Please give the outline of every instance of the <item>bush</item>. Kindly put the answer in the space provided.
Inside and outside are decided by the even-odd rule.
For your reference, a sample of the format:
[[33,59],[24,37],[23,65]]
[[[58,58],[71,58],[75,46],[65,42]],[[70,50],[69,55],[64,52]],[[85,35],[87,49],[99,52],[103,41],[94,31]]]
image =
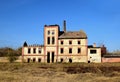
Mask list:
[[11,63],[18,59],[19,58],[15,55],[17,55],[13,50],[9,50],[8,53],[8,59],[10,63]]

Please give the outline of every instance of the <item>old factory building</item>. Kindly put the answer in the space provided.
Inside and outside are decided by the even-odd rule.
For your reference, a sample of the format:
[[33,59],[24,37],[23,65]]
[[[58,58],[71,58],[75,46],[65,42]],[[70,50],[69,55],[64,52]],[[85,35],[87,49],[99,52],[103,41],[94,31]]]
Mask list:
[[60,31],[60,29],[59,25],[45,25],[44,28],[44,45],[29,45],[25,42],[23,45],[22,52],[22,61],[25,62],[44,62],[48,63],[63,62],[87,62],[85,63],[90,62],[100,63],[102,59],[101,60],[102,51],[103,53],[102,49],[105,47],[96,47],[96,44],[92,45],[88,45],[88,41],[86,33],[82,30],[78,31],[66,31],[66,21],[64,21],[63,26],[64,31]]

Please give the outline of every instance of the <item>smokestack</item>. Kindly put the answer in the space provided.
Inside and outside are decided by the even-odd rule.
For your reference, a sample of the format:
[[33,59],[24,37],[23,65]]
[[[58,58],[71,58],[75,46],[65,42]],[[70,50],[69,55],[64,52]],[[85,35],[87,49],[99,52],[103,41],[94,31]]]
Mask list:
[[65,33],[66,31],[66,21],[64,19],[63,27]]

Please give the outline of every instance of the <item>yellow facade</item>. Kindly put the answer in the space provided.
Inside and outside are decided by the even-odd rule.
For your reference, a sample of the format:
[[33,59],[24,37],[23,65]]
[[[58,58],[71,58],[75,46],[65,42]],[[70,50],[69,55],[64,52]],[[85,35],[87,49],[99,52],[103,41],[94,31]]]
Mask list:
[[[87,36],[85,32],[84,31],[68,32],[67,33],[66,28],[64,24],[64,31],[60,31],[60,27],[57,25],[48,25],[50,26],[45,25],[44,28],[44,45],[40,46],[35,45],[29,46],[27,44],[23,46],[22,53],[22,60],[25,62],[33,62],[31,61],[38,62],[54,63],[57,62],[87,62],[91,59],[88,58],[92,55],[90,53],[89,54],[90,49],[88,49]],[[97,62],[102,62],[100,61],[99,61],[101,57],[100,56],[101,54],[99,49],[97,50],[98,54],[94,55],[94,57],[92,58],[96,57],[98,58]],[[41,50],[41,52],[38,51]]]

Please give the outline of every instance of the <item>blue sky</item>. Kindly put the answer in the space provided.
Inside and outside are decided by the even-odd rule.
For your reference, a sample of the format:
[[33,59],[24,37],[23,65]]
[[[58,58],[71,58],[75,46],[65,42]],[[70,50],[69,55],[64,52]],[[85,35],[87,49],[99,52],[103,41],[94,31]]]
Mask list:
[[0,47],[2,47],[9,46],[14,48],[22,46],[22,45],[26,40],[28,44],[43,44],[43,27],[46,23],[47,25],[52,24],[59,24],[62,31],[63,24],[63,20],[67,20],[67,31],[79,31],[80,29],[84,30],[87,33],[88,37],[88,43],[91,44],[95,43],[98,45],[105,44],[105,45],[109,51],[114,51],[112,50],[120,49],[120,43],[119,45],[120,39],[120,32],[119,34],[120,26],[120,0],[0,0]]

